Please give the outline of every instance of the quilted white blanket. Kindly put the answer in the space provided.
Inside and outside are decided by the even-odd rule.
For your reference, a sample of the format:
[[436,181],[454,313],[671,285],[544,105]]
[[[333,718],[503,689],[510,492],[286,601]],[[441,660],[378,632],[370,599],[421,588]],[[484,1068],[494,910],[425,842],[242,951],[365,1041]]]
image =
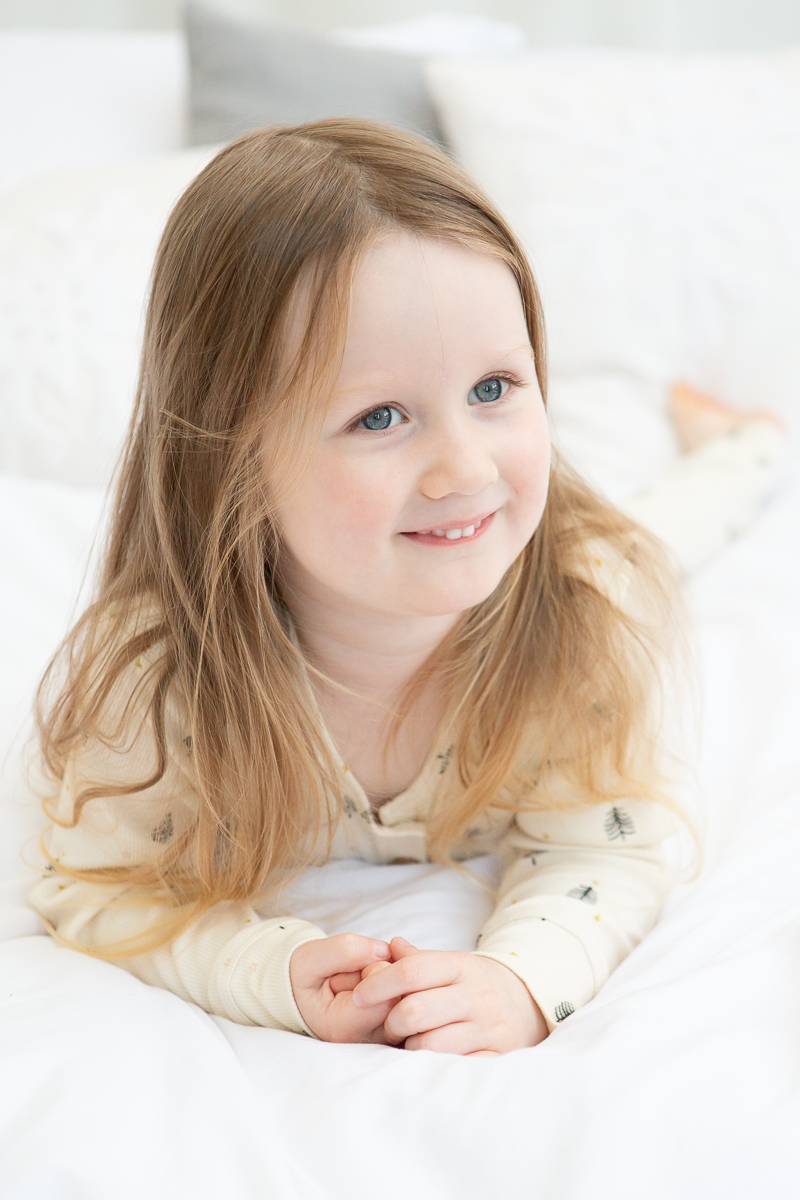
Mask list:
[[[708,1200],[800,1196],[798,1059],[800,999],[800,738],[800,566],[797,555],[800,497],[800,467],[756,529],[691,584],[707,705],[700,776],[708,810],[704,865],[700,877],[677,888],[656,928],[591,1004],[557,1029],[543,1045],[495,1060],[459,1058],[373,1046],[337,1046],[212,1018],[169,994],[51,942],[22,900],[27,876],[16,847],[40,825],[20,780],[17,750],[7,757],[2,799],[0,942],[0,1194],[7,1200],[175,1200],[179,1197],[240,1200],[421,1196],[444,1200],[523,1195],[558,1200]],[[99,492],[0,475],[0,633],[3,665],[0,699],[6,747],[23,718],[37,673],[64,626],[100,508]],[[313,870],[298,889],[297,907],[333,932],[348,929],[384,937],[400,932],[426,946],[467,948],[491,901],[485,890],[454,872],[423,866],[375,867],[351,861]],[[491,881],[492,862],[478,865]]]

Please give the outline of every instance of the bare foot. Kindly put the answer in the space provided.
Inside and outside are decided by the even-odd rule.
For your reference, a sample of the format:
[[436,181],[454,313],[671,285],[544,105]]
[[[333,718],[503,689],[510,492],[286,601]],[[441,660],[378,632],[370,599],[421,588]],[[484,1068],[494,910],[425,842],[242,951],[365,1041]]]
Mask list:
[[724,403],[683,383],[677,383],[670,390],[670,412],[683,453],[693,451],[712,439],[729,432],[733,429],[753,421],[769,421],[783,429],[783,423],[775,414],[765,411],[743,412]]

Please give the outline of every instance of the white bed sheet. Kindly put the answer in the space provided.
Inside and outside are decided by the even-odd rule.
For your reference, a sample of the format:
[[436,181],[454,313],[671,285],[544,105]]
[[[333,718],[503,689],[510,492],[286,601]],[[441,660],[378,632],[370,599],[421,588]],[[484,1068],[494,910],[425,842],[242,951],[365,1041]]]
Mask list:
[[[0,1195],[9,1200],[175,1200],[179,1197],[276,1198],[428,1197],[449,1200],[521,1195],[559,1200],[796,1198],[800,1193],[798,1061],[800,1054],[800,902],[796,872],[800,849],[800,566],[796,556],[800,518],[800,463],[759,525],[691,584],[706,697],[706,723],[699,774],[707,805],[705,865],[699,878],[676,889],[657,928],[620,968],[595,1000],[560,1026],[542,1046],[494,1060],[473,1060],[369,1046],[337,1046],[215,1019],[163,991],[147,987],[115,967],[59,947],[46,936],[24,901],[25,876],[16,847],[40,825],[20,779],[17,749],[7,756],[2,794],[0,941]],[[99,492],[0,475],[1,734],[7,747],[23,717],[37,673],[65,625],[100,508]],[[309,872],[295,903],[333,932],[347,928],[384,937],[400,932],[426,946],[467,947],[491,902],[484,888],[455,872],[431,867],[340,863]],[[475,864],[486,880],[493,876],[489,859]]]

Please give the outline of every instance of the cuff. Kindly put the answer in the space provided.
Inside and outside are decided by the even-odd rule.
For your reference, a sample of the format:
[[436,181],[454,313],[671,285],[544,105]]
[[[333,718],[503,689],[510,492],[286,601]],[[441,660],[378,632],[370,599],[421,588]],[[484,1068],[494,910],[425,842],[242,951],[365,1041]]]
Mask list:
[[508,922],[482,937],[476,954],[496,960],[513,971],[525,984],[545,1018],[549,1031],[593,997],[597,989],[594,972],[583,942],[573,933],[544,916]]
[[292,989],[289,970],[291,955],[297,947],[309,941],[323,939],[326,935],[320,928],[308,922],[293,918],[276,918],[261,923],[255,936],[240,952],[227,968],[227,989],[231,999],[246,1019],[256,1024],[280,1028],[314,1037],[304,1021],[296,1004]]

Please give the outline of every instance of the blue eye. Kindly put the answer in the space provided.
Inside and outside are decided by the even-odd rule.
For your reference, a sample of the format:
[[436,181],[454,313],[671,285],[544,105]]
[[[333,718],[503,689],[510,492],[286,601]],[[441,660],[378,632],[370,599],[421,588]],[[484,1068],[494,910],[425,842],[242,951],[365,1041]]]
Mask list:
[[399,411],[395,408],[387,406],[378,408],[367,414],[358,421],[359,426],[371,431],[382,431],[401,423],[402,417]]
[[508,381],[498,377],[493,377],[482,381],[470,390],[468,397],[468,404],[485,403],[490,403],[500,399],[508,390]]

